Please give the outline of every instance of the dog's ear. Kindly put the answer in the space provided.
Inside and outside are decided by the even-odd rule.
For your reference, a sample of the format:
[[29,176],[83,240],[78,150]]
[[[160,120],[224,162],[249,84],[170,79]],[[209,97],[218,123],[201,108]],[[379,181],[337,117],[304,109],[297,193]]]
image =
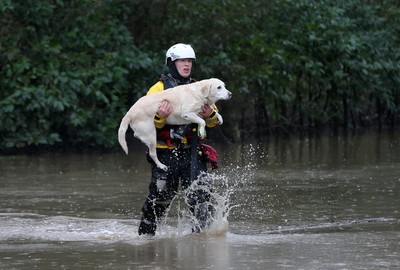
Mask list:
[[208,97],[210,93],[212,85],[213,84],[204,84],[202,88],[201,87],[201,92],[204,97]]

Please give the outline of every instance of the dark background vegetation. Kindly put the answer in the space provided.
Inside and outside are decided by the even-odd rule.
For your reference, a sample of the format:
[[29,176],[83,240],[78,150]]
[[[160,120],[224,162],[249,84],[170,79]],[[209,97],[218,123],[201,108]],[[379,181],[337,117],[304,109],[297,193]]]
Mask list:
[[36,147],[81,147],[99,149],[117,149],[117,128],[122,117],[132,104],[152,86],[164,70],[164,57],[166,49],[176,42],[190,43],[196,51],[195,78],[199,80],[211,77],[221,78],[235,95],[231,101],[218,103],[226,123],[210,136],[237,141],[243,138],[269,136],[283,132],[298,133],[323,130],[333,132],[369,128],[392,129],[399,125],[400,79],[400,2],[396,0],[306,0],[232,1],[132,0],[0,0],[0,151],[6,152]]

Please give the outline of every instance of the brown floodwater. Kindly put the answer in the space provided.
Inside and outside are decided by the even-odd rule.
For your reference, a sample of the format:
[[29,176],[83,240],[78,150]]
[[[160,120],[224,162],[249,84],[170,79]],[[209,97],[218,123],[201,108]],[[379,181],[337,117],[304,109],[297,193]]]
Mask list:
[[202,233],[191,233],[192,222],[181,193],[177,196],[155,237],[144,237],[137,234],[141,208],[146,196],[150,175],[150,167],[144,156],[144,147],[139,144],[126,156],[123,152],[106,154],[49,154],[26,156],[0,156],[0,269],[271,269],[400,269],[400,133],[369,133],[330,137],[326,136],[303,139],[293,137],[232,144],[213,144],[219,153],[220,168],[207,176],[214,184],[213,204],[216,210],[213,225]]

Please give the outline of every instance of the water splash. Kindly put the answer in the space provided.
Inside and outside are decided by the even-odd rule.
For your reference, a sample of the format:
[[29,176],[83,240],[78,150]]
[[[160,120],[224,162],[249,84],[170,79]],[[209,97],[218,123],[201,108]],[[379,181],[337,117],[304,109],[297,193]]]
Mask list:
[[[228,219],[232,209],[239,207],[244,204],[251,203],[248,198],[240,198],[240,202],[234,202],[233,197],[234,194],[251,185],[256,171],[257,164],[251,161],[257,153],[257,149],[251,144],[247,150],[246,161],[241,163],[244,165],[235,165],[232,163],[227,167],[214,172],[204,173],[199,176],[188,189],[177,194],[159,225],[157,235],[163,237],[170,237],[183,236],[191,233],[194,231],[205,233],[209,235],[216,235],[225,234],[229,228],[229,223]],[[207,211],[207,221],[200,220],[189,210],[190,204],[187,199],[200,192],[204,192],[210,195],[206,206],[201,204],[202,209],[196,209],[198,211]]]
[[[184,191],[179,192],[172,202],[170,207],[161,221],[158,227],[158,235],[162,237],[170,237],[183,236],[191,233],[194,231],[214,235],[223,234],[228,231],[228,221],[229,211],[236,206],[230,204],[230,198],[235,189],[229,183],[227,177],[213,173],[204,173]],[[196,205],[195,209],[191,209],[190,205],[192,205],[191,199],[195,198],[201,202]],[[202,199],[205,194],[209,200]]]

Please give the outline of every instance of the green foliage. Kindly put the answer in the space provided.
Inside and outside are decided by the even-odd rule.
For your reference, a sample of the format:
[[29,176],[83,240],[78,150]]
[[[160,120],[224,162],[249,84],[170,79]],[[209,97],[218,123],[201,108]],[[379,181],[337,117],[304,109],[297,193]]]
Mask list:
[[68,144],[112,147],[116,145],[116,130],[122,116],[134,101],[155,83],[163,69],[165,50],[175,42],[191,43],[196,51],[195,77],[199,79],[214,77],[223,79],[235,95],[234,100],[226,104],[227,114],[242,123],[240,128],[247,131],[277,127],[318,128],[328,126],[335,128],[375,125],[396,125],[399,120],[400,49],[399,45],[400,21],[400,8],[398,1],[326,0],[217,1],[142,0],[66,1],[0,0],[0,137],[0,149],[37,145]]
[[128,103],[128,89],[132,87],[128,74],[149,66],[152,62],[133,45],[132,38],[128,30],[118,19],[124,11],[121,7],[113,5],[113,1],[10,1],[2,4],[1,51],[6,52],[1,54],[0,109],[1,135],[0,148],[19,147],[43,144],[54,144],[60,142],[77,145],[82,143],[100,145],[108,147],[115,145],[115,130],[119,123],[115,120],[122,116]]

